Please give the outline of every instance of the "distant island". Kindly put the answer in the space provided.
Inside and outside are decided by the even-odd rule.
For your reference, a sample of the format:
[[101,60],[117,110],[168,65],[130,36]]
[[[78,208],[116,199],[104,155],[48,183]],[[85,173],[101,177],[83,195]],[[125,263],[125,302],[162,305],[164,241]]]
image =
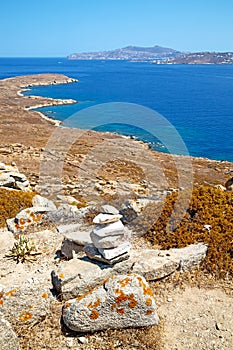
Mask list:
[[148,61],[154,64],[233,64],[233,52],[202,52],[188,53],[175,50],[171,48],[163,47],[156,45],[157,46],[149,47],[127,46],[128,47],[113,50],[83,53],[75,53],[71,54],[66,58],[69,60],[113,60],[136,61]]
[[124,48],[117,49],[108,51],[104,51],[84,53],[75,53],[68,56],[68,60],[114,60],[147,61],[151,61],[159,59],[163,59],[174,58],[178,56],[182,55],[182,52],[169,48],[158,46],[157,45],[153,47],[148,47],[128,46]]

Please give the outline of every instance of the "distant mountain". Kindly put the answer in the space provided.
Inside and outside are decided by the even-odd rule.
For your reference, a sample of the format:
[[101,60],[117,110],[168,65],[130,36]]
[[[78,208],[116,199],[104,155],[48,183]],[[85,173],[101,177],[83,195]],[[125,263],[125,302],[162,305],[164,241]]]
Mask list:
[[178,56],[182,55],[182,52],[169,48],[162,47],[157,45],[152,47],[146,47],[128,46],[123,48],[107,51],[92,52],[84,53],[76,53],[72,54],[67,57],[70,60],[118,60],[141,61],[151,61],[160,59],[161,60],[178,57]]

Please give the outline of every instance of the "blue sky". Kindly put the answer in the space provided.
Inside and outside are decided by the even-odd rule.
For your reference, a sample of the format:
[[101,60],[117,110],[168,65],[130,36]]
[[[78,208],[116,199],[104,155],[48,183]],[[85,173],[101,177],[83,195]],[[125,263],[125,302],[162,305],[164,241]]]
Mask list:
[[81,52],[107,50],[131,45],[148,46],[159,45],[185,51],[199,51],[206,50],[215,51],[233,51],[233,0],[91,0],[1,0],[0,5],[1,20],[0,25],[0,57],[13,57],[54,56],[61,57],[76,52]]

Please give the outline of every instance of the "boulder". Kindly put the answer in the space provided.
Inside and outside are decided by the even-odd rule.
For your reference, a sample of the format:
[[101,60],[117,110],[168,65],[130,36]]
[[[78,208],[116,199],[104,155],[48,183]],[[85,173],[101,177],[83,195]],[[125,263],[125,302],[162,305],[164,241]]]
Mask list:
[[4,289],[0,294],[0,303],[1,311],[5,318],[13,325],[18,325],[29,324],[33,325],[45,318],[49,310],[49,306],[52,299],[51,293],[48,287],[41,285],[37,283],[25,283],[19,287],[13,287]]
[[44,215],[49,209],[45,207],[30,207],[32,208],[27,208],[18,213],[15,218],[11,219],[9,219],[6,221],[8,229],[15,234],[23,232],[31,226],[34,225],[39,224],[42,222]]
[[63,307],[63,320],[66,326],[70,329],[77,332],[86,332],[103,330],[108,329],[118,329],[132,327],[138,327],[149,326],[158,324],[159,320],[156,310],[155,298],[151,289],[147,282],[142,276],[135,274],[127,274],[129,275],[112,276],[100,286],[86,294],[80,296],[79,298],[68,300]]
[[0,349],[3,350],[20,350],[20,348],[18,338],[14,331],[13,330],[10,323],[4,318],[2,314],[0,314]]

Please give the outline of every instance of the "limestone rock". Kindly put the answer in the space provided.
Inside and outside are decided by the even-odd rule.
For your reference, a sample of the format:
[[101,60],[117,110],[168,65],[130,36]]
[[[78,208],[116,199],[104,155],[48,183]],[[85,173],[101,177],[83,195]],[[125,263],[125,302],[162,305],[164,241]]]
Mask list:
[[125,242],[119,245],[115,248],[109,249],[104,249],[100,248],[98,249],[102,256],[106,259],[115,259],[113,258],[123,255],[121,254],[129,253],[131,245],[128,241]]
[[18,338],[17,337],[11,326],[11,324],[4,318],[2,314],[0,314],[0,349],[3,350],[20,350]]
[[98,283],[102,282],[108,276],[108,272],[106,275],[105,270],[101,268],[101,265],[95,264],[87,259],[73,259],[68,261],[63,261],[58,267],[58,268],[52,271],[52,282],[54,287],[61,296],[63,300],[67,300],[71,298],[74,298],[81,294],[88,292],[89,288],[94,288]]
[[114,206],[106,204],[106,205],[101,206],[101,209],[103,213],[117,215],[119,214],[119,210],[114,207]]
[[13,235],[12,232],[11,232],[6,229],[0,229],[0,254],[5,254],[13,247],[15,240]]
[[61,224],[63,225],[67,224],[76,223],[80,221],[88,210],[88,208],[82,208],[78,209],[76,205],[62,204],[54,211],[48,213],[47,216],[48,220],[52,221],[53,222],[57,225]]
[[5,318],[13,325],[32,324],[32,325],[44,319],[47,314],[49,309],[49,305],[52,299],[51,293],[48,287],[44,287],[39,284],[32,284],[26,283],[19,287],[15,287],[4,289],[0,294],[0,303],[1,311]]
[[79,231],[81,230],[73,232],[67,233],[65,233],[64,236],[65,239],[78,245],[84,246],[88,244],[91,244],[92,240],[91,242],[90,232],[84,231]]
[[84,250],[88,257],[91,259],[99,261],[109,265],[113,265],[120,262],[128,259],[129,257],[128,250],[130,249],[125,249],[125,251],[120,254],[117,255],[113,254],[114,256],[106,258],[99,252],[102,251],[98,249],[92,244],[91,244],[84,247]]
[[116,215],[112,214],[108,214],[104,213],[105,214],[100,213],[93,219],[93,223],[96,224],[103,225],[109,223],[113,223],[119,221],[122,217],[123,216],[118,214]]
[[6,220],[7,226],[9,230],[15,234],[18,233],[25,231],[29,226],[35,225],[41,223],[45,213],[49,210],[45,207],[30,207],[32,208],[27,208],[18,213],[15,218]]
[[46,198],[39,195],[35,195],[32,200],[33,207],[40,207],[47,208],[47,209],[52,211],[57,209],[54,203],[52,202],[54,201],[49,200]]
[[119,221],[110,224],[104,225],[98,225],[93,229],[93,233],[100,238],[106,237],[110,235],[124,235],[125,231],[125,227],[124,226],[120,220],[117,220]]
[[24,191],[30,191],[30,185],[25,175],[20,173],[16,166],[7,165],[3,163],[0,163],[0,187],[3,187],[12,189],[16,189]]
[[[187,247],[179,249],[161,250],[150,249],[138,250],[131,250],[129,259],[117,262],[114,261],[114,265],[109,265],[109,261],[106,261],[94,246],[90,245],[84,248],[86,252],[91,259],[101,258],[102,263],[94,262],[87,258],[75,259],[68,261],[62,261],[57,269],[52,272],[52,280],[54,287],[64,300],[77,297],[102,282],[107,278],[114,274],[123,274],[131,272],[140,274],[149,280],[156,280],[165,277],[179,269],[185,270],[189,270],[194,266],[200,263],[206,255],[207,245],[201,243],[191,245]],[[117,258],[122,259],[123,255]]]
[[152,291],[145,279],[142,276],[134,274],[127,274],[129,275],[113,276],[102,285],[96,288],[90,292],[76,299],[72,299],[66,302],[63,309],[63,320],[67,327],[78,332],[85,332],[109,329],[118,329],[132,327],[136,327],[156,325],[159,321],[156,310],[155,299]]
[[69,260],[74,258],[75,254],[77,254],[81,251],[83,250],[83,246],[77,244],[69,240],[65,239],[66,240],[63,240],[61,247],[61,256]]

